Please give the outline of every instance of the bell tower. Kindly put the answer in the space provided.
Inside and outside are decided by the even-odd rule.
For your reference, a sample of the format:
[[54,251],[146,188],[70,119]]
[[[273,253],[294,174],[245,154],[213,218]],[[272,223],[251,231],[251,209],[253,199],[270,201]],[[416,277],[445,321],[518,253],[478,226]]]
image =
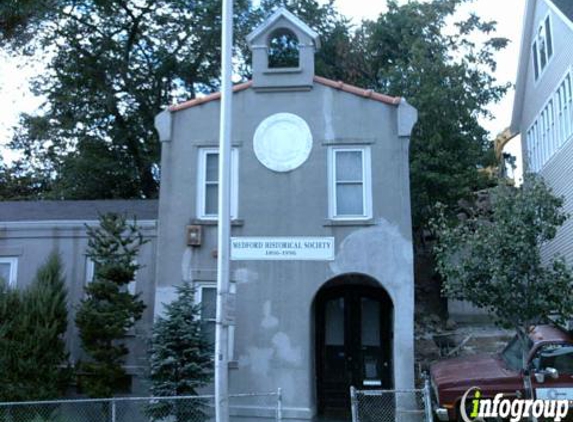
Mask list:
[[253,88],[262,91],[291,90],[308,90],[312,88],[314,73],[314,54],[320,47],[319,35],[302,21],[282,6],[247,36],[248,45],[252,52],[253,82]]

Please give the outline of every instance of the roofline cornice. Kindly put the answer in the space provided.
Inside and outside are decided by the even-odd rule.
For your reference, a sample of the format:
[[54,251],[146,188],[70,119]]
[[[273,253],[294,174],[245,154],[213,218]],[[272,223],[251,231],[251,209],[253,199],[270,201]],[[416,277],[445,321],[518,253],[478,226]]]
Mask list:
[[520,51],[519,55],[516,79],[514,103],[510,128],[510,131],[515,134],[519,132],[519,129],[523,107],[523,99],[530,55],[530,44],[533,22],[536,6],[538,0],[526,0],[525,12],[523,18]]

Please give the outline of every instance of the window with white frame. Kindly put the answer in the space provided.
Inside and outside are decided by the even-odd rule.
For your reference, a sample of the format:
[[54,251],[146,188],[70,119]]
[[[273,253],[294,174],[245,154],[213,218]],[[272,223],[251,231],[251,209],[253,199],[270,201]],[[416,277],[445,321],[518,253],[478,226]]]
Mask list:
[[[95,262],[87,256],[86,261],[86,286],[94,280],[95,272],[97,266]],[[136,281],[137,271],[134,275],[134,279],[130,282],[129,282],[127,286],[127,290],[130,294],[135,295],[136,293]]]
[[556,95],[556,107],[557,135],[558,137],[557,146],[560,147],[573,135],[573,106],[572,83],[572,77],[571,72],[568,72],[558,88]]
[[553,42],[551,26],[551,20],[548,14],[539,26],[532,45],[532,60],[534,79],[537,81],[549,62],[549,61],[553,55]]
[[0,278],[9,286],[15,286],[17,280],[18,258],[16,257],[0,257]]
[[[218,213],[218,198],[219,182],[218,178],[219,166],[219,157],[218,148],[203,148],[199,150],[197,201],[197,214],[199,219],[217,219]],[[237,218],[238,198],[238,151],[234,147],[231,152],[231,218]]]
[[[202,324],[202,333],[214,349],[215,341],[216,319],[217,293],[217,286],[215,282],[196,282],[195,297],[196,303],[200,304],[200,316]],[[228,356],[229,360],[233,360],[234,331],[234,326],[230,325],[228,332],[229,337],[228,342]],[[231,294],[235,294],[235,283],[230,283],[230,290]]]
[[571,71],[568,71],[557,89],[543,108],[541,112],[529,129],[526,134],[528,159],[530,169],[535,172],[539,171],[566,142],[573,137],[573,84]]
[[329,213],[331,218],[338,219],[366,219],[372,217],[370,147],[334,147],[329,150]]

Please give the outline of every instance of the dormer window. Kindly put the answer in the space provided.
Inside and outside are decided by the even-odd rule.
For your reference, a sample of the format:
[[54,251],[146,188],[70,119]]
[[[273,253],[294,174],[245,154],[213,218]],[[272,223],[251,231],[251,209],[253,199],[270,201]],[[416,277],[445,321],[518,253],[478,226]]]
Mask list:
[[291,30],[284,28],[279,28],[270,34],[269,38],[268,57],[268,64],[269,68],[298,68],[300,64],[299,61],[299,42],[297,37]]
[[537,81],[547,65],[553,54],[551,24],[549,14],[539,26],[535,39],[532,46],[532,54],[534,75],[534,79]]

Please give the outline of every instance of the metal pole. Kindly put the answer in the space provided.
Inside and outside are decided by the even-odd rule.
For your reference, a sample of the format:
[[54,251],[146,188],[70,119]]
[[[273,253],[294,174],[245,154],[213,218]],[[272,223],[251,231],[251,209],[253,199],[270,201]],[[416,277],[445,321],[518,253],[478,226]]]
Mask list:
[[215,351],[215,404],[216,422],[229,422],[228,375],[228,335],[227,300],[229,292],[230,272],[230,194],[232,118],[232,79],[233,13],[233,5],[232,0],[222,0],[222,44],[221,48],[222,58],[221,68],[222,74],[221,100],[220,107],[219,185],[218,200],[218,244],[217,267],[217,301]]
[[426,376],[424,384],[423,395],[424,393],[424,399],[425,417],[427,422],[432,422],[433,418],[433,413],[431,395],[431,387],[430,380],[429,376]]
[[350,386],[351,406],[351,410],[352,422],[359,422],[358,407],[356,389],[354,386]]
[[282,422],[282,389],[280,388],[278,388],[277,393],[277,422]]
[[116,422],[116,402],[114,398],[111,403],[112,404],[111,419],[112,422]]

